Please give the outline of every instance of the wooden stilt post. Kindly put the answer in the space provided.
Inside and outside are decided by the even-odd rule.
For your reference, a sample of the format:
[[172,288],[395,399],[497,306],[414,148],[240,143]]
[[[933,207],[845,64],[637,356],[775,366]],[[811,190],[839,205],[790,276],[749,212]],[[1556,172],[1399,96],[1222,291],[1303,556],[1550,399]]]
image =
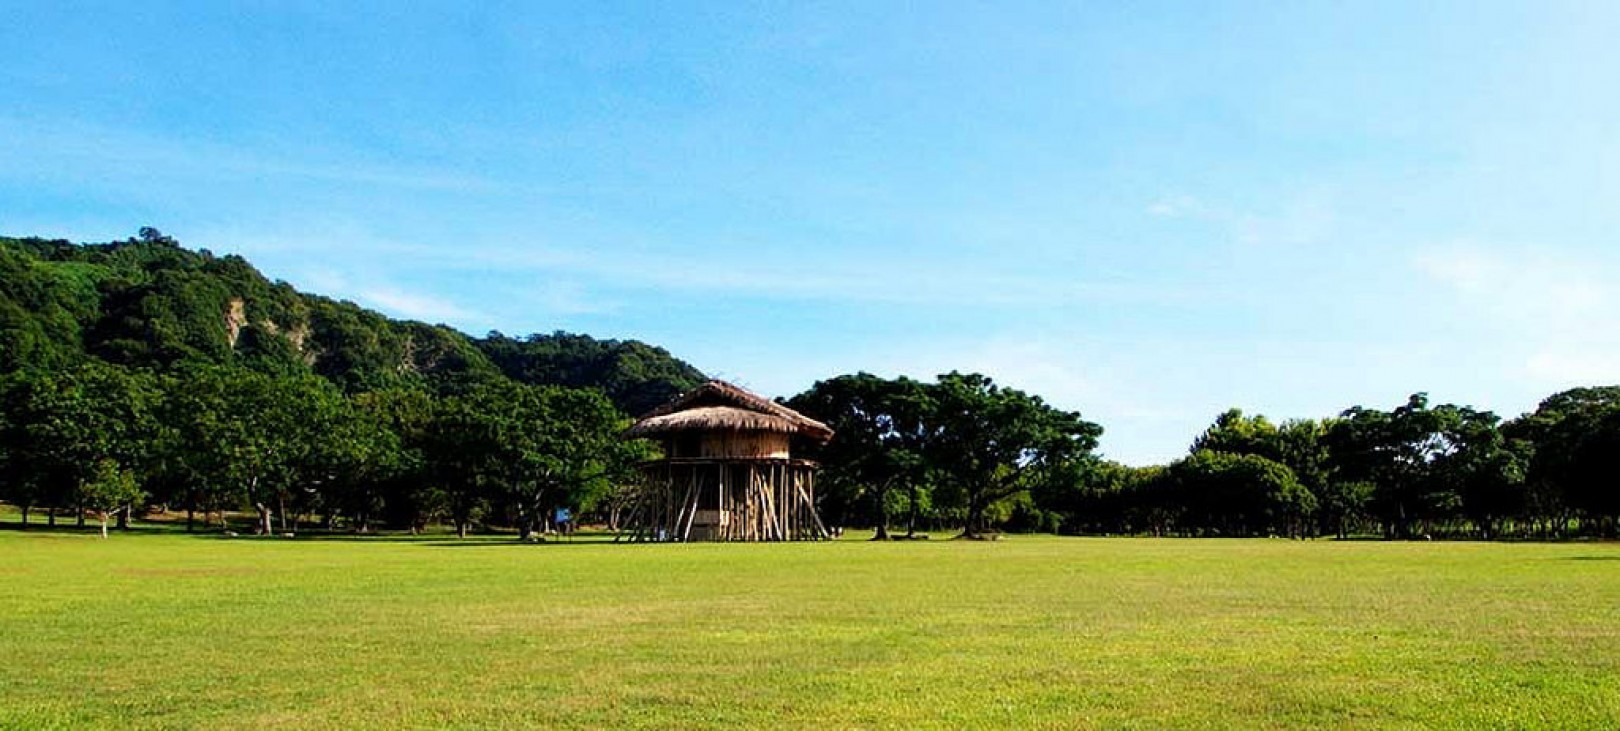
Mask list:
[[681,529],[682,523],[686,520],[689,504],[693,504],[695,495],[698,488],[695,470],[689,472],[689,476],[687,488],[673,513],[673,519],[667,531],[665,540],[672,541],[680,541],[684,540]]
[[782,517],[783,536],[781,540],[792,540],[792,506],[791,495],[788,489],[787,470],[786,465],[778,465],[774,468],[778,476],[776,491],[778,496],[779,510]]
[[690,538],[690,533],[697,510],[698,501],[700,492],[694,491],[689,511],[684,528],[681,532],[680,542],[688,542]]
[[714,540],[723,541],[728,540],[727,535],[728,523],[726,493],[730,483],[730,473],[723,469],[721,482],[716,486],[716,522]]
[[746,517],[745,522],[747,533],[745,540],[752,541],[757,540],[757,519],[756,476],[754,470],[750,467],[749,474],[749,481],[746,489],[745,502]]
[[815,473],[813,469],[807,471],[807,477],[809,484],[809,495],[810,509],[815,517],[820,539],[830,539],[831,535],[819,517],[816,506],[815,477]]
[[810,505],[809,513],[814,522],[815,533],[813,534],[813,538],[818,539],[823,539],[829,537],[825,527],[814,510],[812,501],[809,495],[801,488],[800,495],[806,505]]

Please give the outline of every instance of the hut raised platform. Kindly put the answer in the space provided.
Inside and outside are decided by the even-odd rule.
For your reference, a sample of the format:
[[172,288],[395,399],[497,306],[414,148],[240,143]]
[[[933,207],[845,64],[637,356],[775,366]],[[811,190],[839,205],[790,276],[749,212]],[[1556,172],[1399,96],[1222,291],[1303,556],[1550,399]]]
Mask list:
[[642,464],[643,485],[620,539],[640,541],[774,541],[826,539],[827,533],[815,510],[815,462],[791,457],[794,440],[828,441],[834,433],[823,424],[735,385],[712,380],[643,416],[625,435],[630,438],[650,438],[660,443],[664,457]]

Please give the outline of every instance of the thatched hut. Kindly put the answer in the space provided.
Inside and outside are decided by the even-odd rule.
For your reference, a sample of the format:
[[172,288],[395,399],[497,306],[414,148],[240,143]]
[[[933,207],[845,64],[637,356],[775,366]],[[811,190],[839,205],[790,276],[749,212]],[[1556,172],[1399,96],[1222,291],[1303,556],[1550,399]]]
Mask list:
[[662,446],[663,458],[643,464],[644,488],[628,522],[632,541],[742,541],[817,540],[828,536],[815,510],[815,463],[791,456],[795,440],[828,441],[834,433],[826,425],[732,384],[714,379],[645,415],[626,432],[626,437],[656,439]]

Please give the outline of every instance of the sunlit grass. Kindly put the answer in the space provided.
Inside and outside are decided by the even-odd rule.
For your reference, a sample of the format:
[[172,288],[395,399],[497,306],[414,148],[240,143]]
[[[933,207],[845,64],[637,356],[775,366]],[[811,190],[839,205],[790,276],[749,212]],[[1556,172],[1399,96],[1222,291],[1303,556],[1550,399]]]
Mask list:
[[1620,546],[1609,544],[1398,543],[1016,537],[993,543],[936,541],[882,545],[850,540],[821,544],[628,546],[589,541],[535,546],[491,539],[341,540],[220,539],[168,534],[89,536],[5,530],[0,542],[0,728],[146,728],[235,726],[254,728],[772,728],[1614,728],[1620,725]]

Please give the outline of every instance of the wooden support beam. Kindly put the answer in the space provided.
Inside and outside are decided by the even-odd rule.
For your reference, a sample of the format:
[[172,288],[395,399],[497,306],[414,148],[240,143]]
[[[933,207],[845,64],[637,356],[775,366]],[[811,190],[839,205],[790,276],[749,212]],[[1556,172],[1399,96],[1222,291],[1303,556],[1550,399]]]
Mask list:
[[[761,491],[766,508],[765,512],[769,519],[766,532],[767,536],[774,535],[776,540],[785,540],[779,518],[780,512],[772,490],[769,486]],[[765,540],[771,540],[768,536]]]
[[678,509],[672,510],[672,521],[664,532],[663,540],[672,541],[682,540],[681,523],[686,520],[687,505],[693,501],[697,488],[695,472],[692,472],[685,491],[678,506],[671,506]]
[[800,496],[814,522],[815,532],[814,537],[817,539],[824,539],[830,536],[814,508],[813,500],[809,493],[801,486],[800,491]]
[[690,534],[698,507],[701,493],[701,486],[692,491],[690,509],[686,521],[685,527],[681,535],[681,542],[688,542],[690,539]]

